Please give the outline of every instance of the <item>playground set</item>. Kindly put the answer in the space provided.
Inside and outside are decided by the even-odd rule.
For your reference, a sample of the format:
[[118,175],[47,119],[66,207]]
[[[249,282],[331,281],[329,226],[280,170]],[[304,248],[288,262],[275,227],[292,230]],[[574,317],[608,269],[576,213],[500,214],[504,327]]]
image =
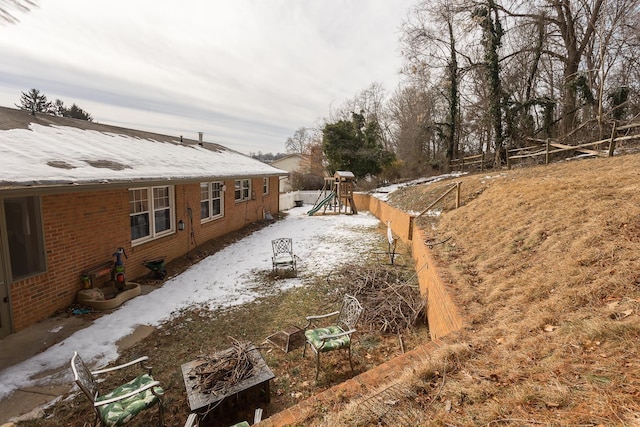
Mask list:
[[327,210],[336,214],[341,214],[343,210],[345,214],[358,214],[357,209],[353,197],[353,193],[355,181],[355,177],[351,171],[336,171],[333,177],[324,177],[324,185],[313,208],[306,213],[311,216],[323,209],[323,214],[327,214]]

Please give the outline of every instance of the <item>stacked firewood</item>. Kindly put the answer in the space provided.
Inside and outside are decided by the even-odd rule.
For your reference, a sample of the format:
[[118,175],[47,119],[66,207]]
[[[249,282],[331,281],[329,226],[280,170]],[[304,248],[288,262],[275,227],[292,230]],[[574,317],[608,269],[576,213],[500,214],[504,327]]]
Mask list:
[[400,333],[413,326],[423,311],[426,301],[421,297],[415,275],[404,270],[386,266],[372,265],[365,266],[349,265],[340,272],[347,293],[356,297],[364,308],[359,324],[371,330],[379,330],[386,333]]
[[242,343],[232,338],[233,344],[228,350],[209,357],[199,357],[198,362],[192,369],[190,373],[190,378],[196,380],[194,387],[201,393],[211,393],[215,395],[224,395],[229,388],[254,375],[254,366],[251,360],[250,351],[256,351],[250,343]]

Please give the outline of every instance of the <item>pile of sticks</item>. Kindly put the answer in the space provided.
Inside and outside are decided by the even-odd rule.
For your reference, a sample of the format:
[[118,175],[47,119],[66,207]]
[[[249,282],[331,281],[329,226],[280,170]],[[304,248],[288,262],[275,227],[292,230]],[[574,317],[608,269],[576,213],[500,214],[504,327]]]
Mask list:
[[193,388],[198,390],[201,393],[211,393],[215,395],[225,395],[227,390],[234,385],[254,375],[254,367],[249,352],[254,350],[249,342],[245,343],[232,339],[234,345],[227,350],[211,357],[200,357],[197,365],[193,367],[189,378],[197,380]]
[[409,276],[409,272],[383,266],[367,266],[349,265],[341,271],[343,283],[346,283],[346,293],[355,296],[363,306],[364,310],[359,323],[371,330],[379,330],[386,333],[400,333],[413,326],[424,309],[425,301],[421,296],[415,275]]

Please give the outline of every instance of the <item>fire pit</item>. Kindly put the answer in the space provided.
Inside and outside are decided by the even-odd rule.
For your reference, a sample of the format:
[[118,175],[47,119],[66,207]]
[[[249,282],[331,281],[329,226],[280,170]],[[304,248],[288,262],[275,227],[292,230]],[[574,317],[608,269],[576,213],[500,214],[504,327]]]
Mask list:
[[[181,367],[189,404],[191,412],[209,409],[215,407],[227,398],[258,390],[263,391],[264,401],[268,403],[270,399],[269,381],[275,377],[258,351],[252,343],[242,344],[237,343],[234,347],[215,353],[210,357],[200,358],[184,364]],[[247,375],[238,374],[239,370],[236,365],[246,363],[250,364]],[[235,382],[234,376],[244,377]]]

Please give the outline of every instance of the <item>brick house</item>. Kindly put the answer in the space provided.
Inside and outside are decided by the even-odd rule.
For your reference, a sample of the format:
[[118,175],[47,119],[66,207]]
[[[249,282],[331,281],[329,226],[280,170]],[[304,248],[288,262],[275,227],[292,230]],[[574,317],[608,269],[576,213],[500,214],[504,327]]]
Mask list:
[[113,254],[118,247],[125,248],[127,278],[131,280],[148,273],[143,261],[162,256],[168,261],[184,255],[196,245],[241,228],[279,210],[278,180],[287,173],[222,146],[197,140],[151,133],[71,119],[42,115],[33,116],[27,112],[0,106],[0,337],[25,328],[74,303],[77,291],[83,287],[79,277],[82,271],[113,259]]

